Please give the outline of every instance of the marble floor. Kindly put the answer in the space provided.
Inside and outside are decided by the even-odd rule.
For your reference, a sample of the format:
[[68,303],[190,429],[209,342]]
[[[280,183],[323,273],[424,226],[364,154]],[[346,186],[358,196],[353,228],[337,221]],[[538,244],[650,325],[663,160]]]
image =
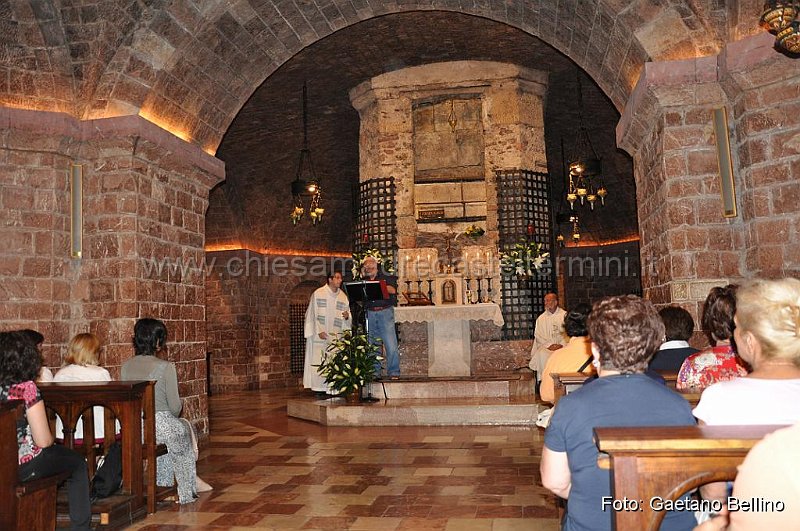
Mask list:
[[536,427],[327,427],[286,416],[286,399],[312,395],[283,391],[240,392],[210,398],[211,442],[202,450],[197,473],[215,488],[191,505],[162,505],[159,511],[129,528],[141,530],[258,529],[483,531],[558,529],[554,499],[539,484],[538,468],[544,432]]

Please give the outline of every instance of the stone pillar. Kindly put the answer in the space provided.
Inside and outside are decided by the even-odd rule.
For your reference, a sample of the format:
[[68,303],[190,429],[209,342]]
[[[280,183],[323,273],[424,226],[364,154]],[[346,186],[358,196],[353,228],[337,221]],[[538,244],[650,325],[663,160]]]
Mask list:
[[629,101],[617,130],[618,144],[633,156],[641,239],[642,285],[646,297],[657,303],[679,303],[689,309],[697,323],[701,304],[711,287],[740,277],[741,220],[723,217],[712,115],[712,109],[728,105],[727,97],[717,78],[717,57],[646,64],[642,76]]
[[432,64],[404,69],[374,77],[351,90],[350,99],[360,116],[360,179],[366,180],[379,176],[394,176],[397,187],[397,222],[399,248],[418,248],[416,238],[418,233],[414,201],[414,129],[412,107],[415,100],[443,95],[479,94],[481,99],[484,148],[484,175],[486,179],[487,216],[486,227],[490,240],[497,242],[496,194],[494,183],[495,170],[512,169],[528,169],[546,171],[543,116],[543,98],[546,91],[547,78],[545,73],[503,63],[471,61]]
[[[59,113],[3,109],[0,114],[3,125],[2,172],[13,176],[12,186],[2,190],[2,201],[9,217],[19,219],[21,224],[6,224],[4,236],[19,244],[9,251],[4,283],[17,289],[12,311],[2,316],[3,328],[37,327],[47,336],[47,364],[60,366],[65,345],[74,333],[90,331],[98,335],[105,347],[101,361],[118,378],[120,365],[133,355],[131,341],[134,322],[142,316],[164,319],[169,331],[168,359],[176,363],[185,416],[196,422],[201,433],[207,432],[207,408],[205,386],[204,218],[210,189],[224,177],[224,163],[137,116],[79,122]],[[70,208],[68,170],[71,163],[83,165],[83,257],[70,258]]]
[[[798,236],[800,188],[795,174],[800,158],[800,125],[796,98],[788,96],[800,80],[800,64],[772,50],[772,37],[765,33],[730,44],[718,56],[679,61],[646,64],[640,81],[632,94],[617,129],[618,144],[633,156],[641,237],[641,251],[644,294],[657,303],[680,303],[697,317],[710,287],[756,275],[774,277],[800,274],[800,253],[795,242]],[[725,106],[734,133],[731,141],[738,210],[736,218],[723,218],[720,183],[711,110]]]
[[728,45],[720,56],[720,70],[723,76],[722,82],[734,111],[732,122],[735,136],[731,143],[741,165],[737,185],[744,239],[744,268],[747,276],[765,278],[800,277],[800,153],[800,100],[797,89],[800,82],[800,61],[774,51],[774,37],[763,31],[758,35]]

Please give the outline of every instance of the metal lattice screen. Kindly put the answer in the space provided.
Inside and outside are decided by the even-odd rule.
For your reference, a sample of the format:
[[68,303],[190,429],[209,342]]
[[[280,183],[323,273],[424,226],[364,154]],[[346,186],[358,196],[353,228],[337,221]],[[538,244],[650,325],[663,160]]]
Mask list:
[[304,369],[305,349],[304,327],[305,313],[307,306],[306,304],[289,304],[289,311],[290,339],[290,369],[292,374],[302,374]]
[[[501,250],[505,252],[511,249],[519,241],[528,239],[543,245],[545,252],[552,252],[552,229],[549,196],[548,174],[525,170],[497,170],[496,174],[497,180],[499,244]],[[505,339],[528,339],[533,338],[535,319],[543,310],[543,296],[554,288],[554,274],[551,267],[547,273],[538,275],[531,279],[520,279],[513,275],[501,277],[501,294],[504,321],[503,334]]]
[[395,182],[393,177],[386,178],[375,178],[359,183],[356,203],[358,207],[356,218],[354,250],[358,253],[370,248],[379,249],[383,255],[395,257],[397,246],[397,237],[395,207]]

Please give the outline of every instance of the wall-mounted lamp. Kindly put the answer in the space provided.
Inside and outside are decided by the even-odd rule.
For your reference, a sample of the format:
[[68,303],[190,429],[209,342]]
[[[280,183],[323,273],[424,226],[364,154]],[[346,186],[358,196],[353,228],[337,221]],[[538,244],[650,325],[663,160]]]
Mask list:
[[70,253],[73,258],[81,258],[82,254],[82,225],[83,227],[82,191],[83,165],[75,164],[71,164],[69,173],[70,181]]

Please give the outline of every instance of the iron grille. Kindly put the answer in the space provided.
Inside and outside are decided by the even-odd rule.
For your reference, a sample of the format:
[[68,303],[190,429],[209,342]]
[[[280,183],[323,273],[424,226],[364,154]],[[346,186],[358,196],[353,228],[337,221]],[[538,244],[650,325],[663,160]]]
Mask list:
[[290,343],[290,365],[292,374],[302,374],[304,369],[305,349],[304,324],[307,305],[292,303],[289,307]]
[[[518,242],[526,240],[542,244],[545,252],[552,252],[552,228],[549,198],[548,174],[525,170],[497,170],[496,174],[497,180],[499,246],[502,251],[508,251]],[[504,320],[503,335],[504,339],[529,339],[533,337],[535,319],[543,310],[543,296],[554,288],[554,273],[551,267],[546,274],[541,274],[529,279],[521,279],[515,276],[501,276],[501,294]]]
[[385,256],[391,256],[394,261],[397,247],[397,239],[395,205],[395,182],[393,177],[386,178],[374,178],[359,184],[357,203],[358,209],[356,218],[354,250],[358,253],[370,248],[378,249]]

